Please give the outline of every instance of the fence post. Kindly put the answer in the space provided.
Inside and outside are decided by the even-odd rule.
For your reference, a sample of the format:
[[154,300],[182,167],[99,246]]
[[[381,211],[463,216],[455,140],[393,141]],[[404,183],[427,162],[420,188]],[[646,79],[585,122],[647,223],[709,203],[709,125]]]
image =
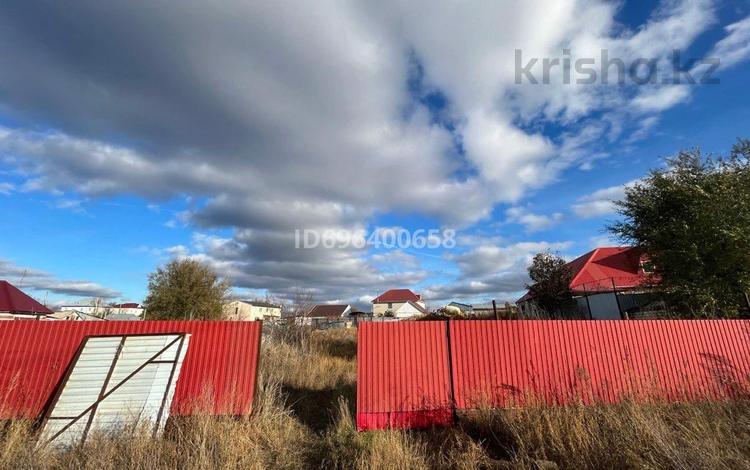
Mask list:
[[743,297],[745,302],[746,314],[746,318],[750,318],[750,295],[746,291],[743,295]]
[[584,297],[586,301],[587,307],[589,314],[589,319],[592,320],[593,320],[593,314],[591,310],[590,304],[585,286],[585,281],[582,285],[584,292]]
[[611,278],[613,289],[613,290],[617,305],[619,314],[622,320],[623,319],[629,319],[627,313],[623,313],[619,298],[617,295],[617,291],[616,286],[614,279],[614,277]]
[[454,384],[454,378],[452,360],[453,355],[452,353],[450,329],[450,324],[451,320],[449,318],[446,322],[447,353],[448,358],[449,386],[449,395],[452,420],[454,424],[457,423],[457,414],[455,397]]

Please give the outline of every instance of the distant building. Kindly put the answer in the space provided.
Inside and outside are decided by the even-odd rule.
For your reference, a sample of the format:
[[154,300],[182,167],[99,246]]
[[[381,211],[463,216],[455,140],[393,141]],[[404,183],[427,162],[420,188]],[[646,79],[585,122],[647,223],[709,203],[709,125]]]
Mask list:
[[58,312],[79,312],[84,314],[102,318],[112,314],[124,314],[133,315],[138,317],[142,317],[145,309],[140,304],[136,303],[104,304],[94,303],[96,304],[72,305],[64,305],[58,308]]
[[0,280],[0,320],[29,319],[44,319],[54,313],[49,309],[20,290],[10,283],[4,280]]
[[142,317],[136,315],[125,313],[113,313],[106,316],[104,320],[109,321],[137,321],[142,320]]
[[351,305],[347,304],[320,304],[314,306],[306,316],[313,318],[325,318],[331,320],[344,319],[348,317],[352,311]]
[[372,300],[373,308],[373,316],[393,316],[399,318],[407,318],[415,315],[426,314],[427,310],[425,304],[420,295],[414,293],[409,289],[393,289],[385,292]]
[[62,320],[71,321],[103,321],[103,318],[81,312],[73,310],[67,310],[63,311],[57,311],[48,317],[50,319]]
[[518,307],[509,303],[497,304],[493,307],[492,303],[473,304],[472,316],[483,318],[494,318],[495,312],[497,312],[498,319],[514,319],[518,318]]
[[[567,264],[572,276],[570,286],[576,304],[571,307],[574,311],[555,312],[552,316],[599,319],[621,319],[630,311],[636,311],[654,301],[654,296],[647,285],[658,281],[651,276],[652,268],[641,248],[633,247],[601,247],[585,254]],[[523,318],[537,318],[546,314],[540,310],[534,301],[534,292],[530,290],[516,302]]]
[[299,325],[316,326],[324,323],[337,322],[341,321],[346,322],[352,320],[351,315],[353,312],[351,305],[347,304],[320,304],[314,306],[305,316],[299,316],[295,318],[295,323]]
[[496,304],[494,307],[492,303],[472,304],[468,304],[457,302],[452,302],[447,306],[458,308],[464,315],[485,318],[494,318],[496,312],[499,319],[510,319],[517,318],[518,309],[515,305],[511,305],[507,303],[503,304]]
[[425,307],[423,302],[408,301],[402,304],[397,308],[393,311],[393,316],[397,318],[409,318],[422,315],[426,315],[429,313]]
[[223,305],[223,315],[226,320],[235,320],[250,321],[267,319],[280,318],[282,307],[279,305],[264,301],[248,300],[234,300]]
[[458,302],[451,302],[447,305],[449,306],[458,308],[461,312],[466,313],[471,313],[473,310],[473,306],[469,304],[466,304]]

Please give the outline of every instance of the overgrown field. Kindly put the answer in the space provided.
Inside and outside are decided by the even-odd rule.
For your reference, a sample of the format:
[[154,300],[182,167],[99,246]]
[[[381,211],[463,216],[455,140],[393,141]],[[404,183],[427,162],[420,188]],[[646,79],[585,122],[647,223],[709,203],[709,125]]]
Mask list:
[[163,438],[151,440],[137,429],[121,430],[114,434],[93,436],[85,446],[64,451],[36,451],[26,423],[16,422],[5,427],[0,442],[0,468],[150,469],[173,468],[195,469],[218,468],[360,468],[364,469],[457,468],[718,468],[750,468],[750,402],[679,405],[634,405],[552,408],[532,408],[502,411],[482,411],[460,417],[458,427],[410,432],[393,431],[357,433],[353,421],[356,373],[355,331],[336,330],[278,335],[264,344],[256,412],[252,418],[240,420],[200,417],[173,424]]

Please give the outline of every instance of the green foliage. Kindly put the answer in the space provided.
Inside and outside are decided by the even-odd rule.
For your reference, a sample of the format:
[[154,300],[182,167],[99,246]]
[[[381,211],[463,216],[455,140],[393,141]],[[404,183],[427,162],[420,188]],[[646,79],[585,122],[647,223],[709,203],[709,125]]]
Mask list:
[[535,254],[531,264],[527,270],[532,283],[526,286],[533,294],[536,305],[550,316],[554,316],[566,310],[572,302],[572,294],[569,288],[572,276],[565,260],[561,257],[548,251]]
[[689,317],[735,316],[740,305],[743,292],[750,292],[750,140],[740,140],[727,158],[714,158],[702,155],[699,149],[681,152],[675,157],[668,160],[666,168],[653,170],[642,181],[627,189],[625,199],[617,203],[624,220],[610,225],[607,229],[625,242],[643,247],[650,258],[655,270],[654,276],[680,314]]
[[220,319],[222,315],[222,306],[228,294],[229,286],[227,282],[220,279],[217,273],[208,266],[198,261],[189,259],[175,259],[149,275],[148,295],[145,301],[148,319]]

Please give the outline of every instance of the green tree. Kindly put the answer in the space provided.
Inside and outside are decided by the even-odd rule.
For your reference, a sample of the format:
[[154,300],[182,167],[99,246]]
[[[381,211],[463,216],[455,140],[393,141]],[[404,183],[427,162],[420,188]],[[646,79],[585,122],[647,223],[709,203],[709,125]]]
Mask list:
[[727,158],[705,156],[697,149],[681,152],[676,156],[667,160],[667,167],[650,171],[646,178],[626,190],[625,199],[616,203],[624,220],[608,225],[608,230],[625,242],[643,247],[654,269],[654,277],[679,315],[687,317],[736,316],[744,294],[750,290],[750,140],[739,140]]
[[536,253],[528,269],[528,273],[532,283],[526,286],[532,294],[537,307],[545,311],[548,316],[553,317],[562,316],[572,304],[573,300],[570,285],[572,274],[563,258],[549,251]]
[[222,306],[228,295],[230,285],[225,281],[220,279],[217,273],[204,263],[190,259],[175,259],[165,265],[149,275],[148,294],[145,303],[148,319],[220,319],[222,315]]

